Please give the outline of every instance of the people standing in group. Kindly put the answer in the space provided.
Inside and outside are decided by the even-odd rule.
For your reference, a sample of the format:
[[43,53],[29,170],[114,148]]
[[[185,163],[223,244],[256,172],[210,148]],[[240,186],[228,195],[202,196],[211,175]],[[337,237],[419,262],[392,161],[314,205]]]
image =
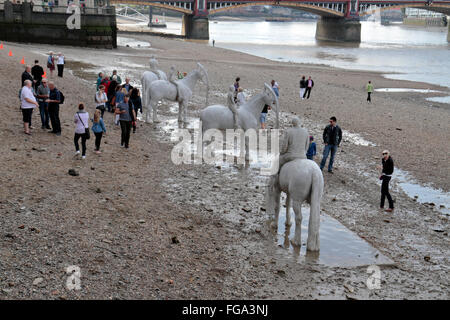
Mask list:
[[50,132],[55,134],[59,136],[61,135],[61,127],[59,115],[59,111],[61,99],[61,96],[59,90],[58,90],[53,82],[49,82],[48,85],[50,90],[49,93],[49,99],[45,100],[48,104],[48,111],[50,119],[52,130]]
[[138,88],[133,88],[131,91],[129,103],[131,103],[136,116],[136,118],[133,122],[132,125],[133,129],[133,133],[135,133],[137,128],[137,122],[136,124],[137,119],[138,111],[143,112],[142,105],[142,101],[140,96],[140,92]]
[[97,109],[94,114],[94,118],[91,120],[93,121],[92,130],[94,132],[95,138],[95,153],[100,154],[101,152],[100,153],[101,140],[104,134],[106,134],[106,128],[102,117],[101,116],[101,110]]
[[98,75],[98,77],[96,83],[96,89],[98,92],[100,85],[102,85],[102,83],[104,76],[103,72],[100,72]]
[[129,149],[130,132],[131,134],[132,123],[136,118],[133,108],[129,105],[129,96],[125,94],[124,101],[118,104],[116,108],[116,113],[119,114],[119,118],[121,129],[121,146]]
[[75,131],[74,139],[74,143],[76,151],[76,156],[80,155],[79,141],[81,137],[82,150],[81,153],[82,159],[86,159],[86,140],[89,139],[85,129],[89,130],[89,116],[88,112],[84,110],[84,104],[80,103],[78,107],[78,111],[74,114],[74,122],[76,126]]
[[118,75],[117,74],[117,70],[113,70],[113,72],[111,78],[112,79],[114,79],[114,77],[116,77],[115,79],[117,83],[120,84],[122,83],[121,77]]
[[272,90],[273,90],[277,97],[279,97],[279,87],[278,83],[274,80],[271,80],[271,84]]
[[300,90],[299,94],[301,99],[304,100],[305,91],[307,86],[307,82],[305,76],[302,76],[301,80],[300,81]]
[[308,78],[309,79],[305,81],[307,82],[305,93],[304,91],[303,99],[304,98],[306,97],[308,99],[309,99],[311,91],[314,85],[314,81],[312,79],[310,75]]
[[315,137],[311,136],[309,138],[309,146],[306,154],[307,158],[307,159],[314,160],[314,156],[317,154],[316,149],[316,143],[314,142],[314,138]]
[[31,67],[27,65],[25,68],[25,69],[21,76],[21,85],[22,87],[25,86],[25,80],[29,80],[33,83],[32,84],[34,83],[34,79],[31,73]]
[[34,81],[34,87],[37,91],[37,89],[40,85],[43,78],[44,72],[43,68],[39,65],[39,61],[37,60],[35,60],[35,64],[31,69],[31,73],[33,77]]
[[34,95],[32,90],[32,86],[33,82],[28,79],[24,81],[24,85],[21,91],[20,97],[21,103],[21,109],[23,117],[24,130],[24,134],[31,135],[31,121],[33,109],[39,106]]
[[99,109],[101,113],[101,117],[103,118],[104,113],[106,109],[106,104],[108,101],[107,95],[106,95],[105,91],[105,87],[102,85],[100,85],[96,94],[95,95],[96,109]]
[[334,116],[329,119],[330,124],[326,126],[323,132],[323,140],[325,145],[323,153],[323,157],[320,165],[320,169],[323,170],[324,167],[329,154],[331,153],[328,168],[328,173],[333,173],[332,168],[333,168],[334,158],[338,148],[342,139],[342,132],[341,128],[337,124],[337,120]]
[[394,209],[394,203],[391,196],[389,192],[389,183],[391,179],[392,174],[394,170],[394,163],[389,151],[385,149],[382,153],[382,164],[381,168],[382,170],[381,175],[378,179],[382,180],[381,191],[380,209],[382,210],[384,209],[385,199],[386,197],[388,199],[389,207],[385,212],[392,212]]
[[266,129],[266,123],[267,115],[268,111],[272,108],[270,106],[266,104],[261,112],[260,119],[261,130],[262,129]]
[[245,95],[243,91],[243,88],[239,87],[241,88],[238,88],[238,91],[236,99],[237,100],[236,103],[237,106],[240,106],[246,103],[246,99]]
[[59,51],[57,59],[57,63],[58,77],[63,77],[64,66],[65,64],[65,59],[64,55],[60,52]]
[[371,103],[371,94],[373,93],[374,89],[372,84],[369,80],[366,86],[367,94],[368,94],[367,98],[367,102],[370,103]]
[[130,92],[133,88],[134,87],[130,84],[130,80],[131,79],[127,78],[126,77],[125,82],[122,86],[125,90],[126,89],[128,95]]
[[49,124],[49,116],[47,99],[49,99],[49,94],[50,90],[47,83],[47,79],[42,79],[41,83],[37,89],[36,94],[39,106],[41,121],[42,125],[41,128],[44,129],[48,129],[50,130],[51,128]]
[[53,72],[55,69],[55,60],[53,54],[53,52],[50,52],[47,60],[47,67],[50,71],[50,75],[53,76]]

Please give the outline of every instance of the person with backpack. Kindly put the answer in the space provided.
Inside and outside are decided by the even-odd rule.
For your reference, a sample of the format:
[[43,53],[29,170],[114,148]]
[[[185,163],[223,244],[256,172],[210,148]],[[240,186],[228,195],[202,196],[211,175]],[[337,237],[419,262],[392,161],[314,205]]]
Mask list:
[[[140,96],[140,92],[138,88],[133,88],[131,91],[130,98],[130,102],[137,118],[138,112],[140,110],[142,114],[142,101]],[[135,119],[132,124],[133,128],[133,133],[136,133],[137,126],[136,119]]]
[[46,101],[48,104],[48,111],[52,128],[50,132],[55,134],[60,137],[61,133],[61,126],[60,122],[59,113],[60,104],[64,103],[64,95],[58,90],[53,82],[49,82],[48,86],[50,90],[49,93],[49,97]]
[[89,114],[84,109],[84,104],[80,103],[78,107],[78,111],[74,114],[74,122],[76,126],[75,130],[74,141],[76,152],[75,156],[80,155],[79,140],[81,137],[82,149],[82,159],[86,159],[86,140],[89,139],[89,128],[88,124],[89,118]]
[[129,148],[129,143],[132,123],[136,118],[133,108],[129,105],[129,95],[125,95],[124,101],[117,105],[116,113],[119,114],[119,118],[121,129],[121,147]]

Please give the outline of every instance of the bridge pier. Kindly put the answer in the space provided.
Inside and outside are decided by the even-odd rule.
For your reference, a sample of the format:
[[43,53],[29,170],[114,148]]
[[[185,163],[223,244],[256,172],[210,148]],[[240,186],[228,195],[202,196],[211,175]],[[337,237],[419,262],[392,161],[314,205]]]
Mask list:
[[321,17],[321,19],[317,22],[315,39],[324,41],[345,42],[361,42],[361,23],[357,20],[352,20],[340,18],[335,18]]
[[209,40],[209,21],[207,17],[196,17],[193,15],[184,14],[182,18],[182,34],[188,39]]

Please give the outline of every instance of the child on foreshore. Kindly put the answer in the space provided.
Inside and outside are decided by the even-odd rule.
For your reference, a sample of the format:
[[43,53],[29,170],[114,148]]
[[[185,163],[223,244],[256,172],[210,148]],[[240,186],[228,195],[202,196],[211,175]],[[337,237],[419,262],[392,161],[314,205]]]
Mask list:
[[95,153],[100,154],[100,149],[101,141],[103,134],[106,134],[106,130],[103,119],[101,116],[101,110],[97,108],[94,114],[94,118],[92,119],[93,123],[92,130],[94,132],[95,138]]
[[307,158],[307,159],[314,160],[314,156],[316,155],[316,143],[312,140],[314,140],[313,136],[310,136],[309,138],[310,142],[309,147],[306,154]]

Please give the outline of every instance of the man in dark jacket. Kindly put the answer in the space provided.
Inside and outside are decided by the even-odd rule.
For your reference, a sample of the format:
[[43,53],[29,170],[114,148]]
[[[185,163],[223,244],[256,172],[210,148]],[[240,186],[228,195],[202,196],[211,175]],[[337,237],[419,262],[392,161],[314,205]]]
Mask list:
[[323,157],[320,165],[320,169],[323,170],[327,159],[331,150],[331,156],[329,161],[328,170],[329,173],[333,173],[332,168],[334,160],[335,155],[342,139],[342,131],[340,127],[336,124],[337,120],[334,116],[330,118],[330,124],[325,127],[323,134],[323,139],[325,146],[323,153]]
[[49,99],[45,100],[48,104],[48,111],[52,127],[52,131],[49,131],[59,136],[61,135],[61,127],[59,115],[59,107],[61,100],[61,96],[59,91],[55,86],[53,82],[49,82],[48,86],[50,90],[49,93]]
[[24,85],[25,80],[30,80],[33,84],[34,82],[34,81],[33,77],[31,73],[31,67],[26,65],[25,70],[22,74],[21,78],[22,82],[21,86],[22,88],[25,84]]
[[385,198],[387,197],[389,204],[389,208],[385,212],[392,212],[394,208],[392,198],[389,192],[389,183],[391,179],[391,176],[394,170],[394,164],[393,160],[390,156],[388,150],[384,150],[382,154],[382,173],[379,180],[382,180],[381,193],[380,209],[384,209]]
[[40,86],[44,72],[43,68],[39,65],[39,61],[37,60],[35,60],[35,64],[31,69],[31,73],[34,79],[34,85],[36,91],[39,86]]
[[314,85],[314,81],[311,79],[311,75],[310,77],[309,75],[308,80],[306,80],[306,89],[304,93],[303,98],[305,98],[305,96],[308,100],[309,99],[311,91]]
[[307,86],[307,82],[304,75],[303,77],[302,75],[302,79],[300,81],[300,92],[299,94],[301,99],[303,100],[304,98],[305,91]]

